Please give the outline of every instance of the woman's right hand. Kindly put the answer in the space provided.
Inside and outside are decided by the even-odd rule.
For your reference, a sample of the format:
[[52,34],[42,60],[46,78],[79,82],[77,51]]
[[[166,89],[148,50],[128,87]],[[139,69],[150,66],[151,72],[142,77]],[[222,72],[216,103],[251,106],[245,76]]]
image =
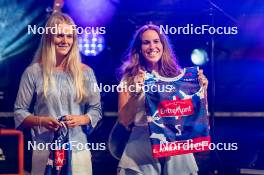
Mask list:
[[145,77],[145,72],[143,70],[139,70],[139,72],[134,78],[134,83],[135,89],[134,87],[133,92],[130,92],[130,95],[132,96],[136,96],[138,97],[141,93],[142,95],[143,89],[143,88]]
[[127,127],[132,123],[133,123],[135,117],[138,109],[138,105],[141,105],[141,103],[139,103],[139,97],[143,97],[141,95],[143,92],[143,88],[145,77],[145,72],[141,70],[140,70],[138,74],[134,77],[132,86],[133,85],[134,86],[131,90],[131,88],[127,88],[129,89],[129,92],[121,92],[119,93],[118,102],[118,111],[119,123],[120,123],[126,127]]
[[52,117],[46,116],[38,116],[39,118],[39,125],[43,127],[44,127],[49,130],[54,131],[58,130],[61,125],[61,123],[59,121]]

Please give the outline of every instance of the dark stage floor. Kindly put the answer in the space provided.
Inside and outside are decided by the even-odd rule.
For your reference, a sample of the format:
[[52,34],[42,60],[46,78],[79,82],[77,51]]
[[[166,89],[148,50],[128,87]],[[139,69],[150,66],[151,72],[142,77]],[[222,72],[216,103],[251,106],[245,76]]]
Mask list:
[[[199,175],[209,175],[213,174],[232,175],[240,174],[240,168],[251,168],[264,169],[264,152],[263,154],[264,146],[264,129],[263,131],[264,118],[248,117],[234,117],[230,118],[224,117],[215,117],[215,124],[213,140],[214,143],[237,143],[238,150],[234,151],[216,151],[197,153],[195,155],[199,168]],[[93,167],[94,175],[115,175],[118,162],[116,159],[111,156],[108,150],[102,151],[93,151],[92,154]],[[108,137],[112,127],[116,119],[115,117],[104,117],[97,129],[92,135],[90,142],[107,143]],[[11,129],[13,125],[12,118],[8,118],[0,117],[0,123],[6,125]],[[25,165],[27,170],[30,169],[30,153],[26,151],[25,160]],[[27,140],[29,139],[28,135],[25,135]]]
[[[213,143],[237,143],[238,150],[222,151],[212,151],[210,152],[196,153],[195,156],[200,170],[199,173],[201,175],[218,174],[227,175],[233,175],[240,174],[240,168],[249,168],[264,169],[264,156],[263,152],[264,148],[264,129],[263,131],[264,118],[242,117],[241,118],[235,117],[229,118],[219,117],[215,118],[215,127],[214,129],[215,133],[213,139]],[[115,174],[116,168],[118,162],[109,154],[108,150],[104,151],[93,152],[93,156],[94,174],[96,175]],[[104,118],[101,125],[99,129],[94,133],[93,138],[100,142],[106,142],[111,129],[115,121],[115,118]]]

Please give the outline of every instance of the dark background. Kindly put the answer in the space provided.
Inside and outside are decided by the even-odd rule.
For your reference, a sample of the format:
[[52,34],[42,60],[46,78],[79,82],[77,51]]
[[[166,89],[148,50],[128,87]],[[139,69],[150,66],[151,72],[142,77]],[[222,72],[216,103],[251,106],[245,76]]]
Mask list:
[[[78,26],[106,26],[104,50],[98,56],[88,56],[82,55],[83,62],[94,68],[98,83],[111,85],[118,84],[116,69],[120,66],[122,58],[136,29],[145,24],[151,23],[159,25],[184,26],[191,24],[199,26],[205,24],[216,26],[238,26],[238,35],[168,35],[182,67],[193,66],[189,56],[194,48],[203,48],[209,53],[209,62],[201,67],[209,80],[209,105],[211,112],[218,115],[211,115],[211,125],[214,132],[212,136],[215,142],[238,142],[239,151],[222,151],[196,154],[201,174],[209,174],[216,170],[221,174],[239,174],[239,168],[247,168],[257,155],[261,155],[261,143],[263,131],[264,103],[263,83],[264,77],[264,34],[263,30],[264,24],[263,16],[264,12],[264,2],[260,0],[231,0],[200,1],[190,0],[112,0],[84,1],[82,5],[80,0],[72,1],[66,0],[62,11],[70,14]],[[43,26],[52,9],[53,1],[31,0],[1,0],[0,5],[0,91],[4,94],[0,98],[0,123],[9,129],[14,126],[12,117],[13,107],[21,75],[25,69],[31,62],[40,40],[40,35],[27,35],[27,24]],[[104,117],[91,139],[97,142],[107,142],[109,133],[116,119],[117,106],[117,93],[101,93]],[[117,162],[107,151],[93,152],[94,174],[115,174]],[[28,157],[25,165],[29,169],[30,161]],[[215,47],[211,49],[212,40],[214,41]],[[262,168],[263,163],[254,168]],[[215,81],[215,91],[212,89]],[[235,112],[247,112],[245,113],[233,113]],[[213,51],[214,57],[210,56]]]

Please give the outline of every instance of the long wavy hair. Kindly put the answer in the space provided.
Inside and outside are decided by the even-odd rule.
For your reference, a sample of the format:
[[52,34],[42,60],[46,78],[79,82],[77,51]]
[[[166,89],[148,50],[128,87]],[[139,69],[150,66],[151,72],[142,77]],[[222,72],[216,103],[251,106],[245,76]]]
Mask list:
[[82,68],[81,58],[78,47],[77,33],[75,24],[71,17],[66,14],[58,12],[51,15],[48,20],[45,26],[46,31],[42,36],[40,44],[38,49],[34,57],[33,63],[36,62],[40,63],[43,70],[43,85],[44,95],[47,99],[47,91],[49,87],[54,85],[53,73],[56,67],[56,59],[54,39],[53,40],[54,35],[51,31],[51,27],[56,27],[62,24],[66,24],[70,25],[73,29],[73,43],[71,48],[66,56],[65,61],[65,71],[70,74],[73,80],[73,83],[76,90],[76,101],[81,102],[85,97],[84,79],[85,79]]
[[161,42],[163,46],[163,52],[161,58],[158,63],[158,72],[161,76],[168,77],[173,77],[177,76],[180,72],[181,68],[178,64],[178,62],[167,37],[164,33],[161,33],[159,27],[155,25],[149,24],[151,25],[145,25],[138,29],[136,32],[124,58],[124,62],[118,70],[119,77],[121,77],[127,79],[129,83],[138,73],[140,69],[145,70],[147,70],[147,65],[145,60],[144,57],[141,52],[142,38],[143,33],[148,30],[152,30],[156,31],[159,36]]

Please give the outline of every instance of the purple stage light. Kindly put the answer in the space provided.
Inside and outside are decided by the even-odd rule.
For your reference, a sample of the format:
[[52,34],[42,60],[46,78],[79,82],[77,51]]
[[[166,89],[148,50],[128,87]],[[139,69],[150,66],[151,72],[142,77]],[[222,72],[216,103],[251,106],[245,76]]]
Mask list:
[[65,0],[65,5],[64,5],[68,10],[68,12],[70,15],[74,20],[78,26],[83,26],[81,27],[90,26],[104,26],[110,22],[116,10],[116,6],[120,3],[116,0],[115,1],[109,0],[78,0],[74,1],[70,0]]
[[78,40],[79,43],[78,43],[80,51],[83,55],[88,56],[96,56],[101,52],[102,52],[105,46],[104,36],[99,34],[89,34],[85,33],[81,35],[79,35]]

